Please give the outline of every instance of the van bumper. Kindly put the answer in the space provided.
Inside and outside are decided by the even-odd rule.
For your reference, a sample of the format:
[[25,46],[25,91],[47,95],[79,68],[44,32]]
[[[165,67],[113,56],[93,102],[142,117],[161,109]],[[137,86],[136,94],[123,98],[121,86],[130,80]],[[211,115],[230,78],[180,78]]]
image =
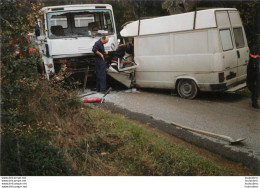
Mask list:
[[214,91],[212,92],[217,91],[223,91],[227,90],[227,88],[226,83],[222,83],[220,84],[198,84],[200,90],[203,91]]
[[226,83],[221,83],[223,84],[210,84],[211,91],[223,91],[227,90],[227,88]]
[[224,91],[227,92],[231,92],[231,93],[246,87],[246,83],[244,80],[243,82],[232,84],[227,86],[226,83],[218,84],[204,84],[198,85],[201,91],[211,91],[215,92],[219,91],[220,92]]

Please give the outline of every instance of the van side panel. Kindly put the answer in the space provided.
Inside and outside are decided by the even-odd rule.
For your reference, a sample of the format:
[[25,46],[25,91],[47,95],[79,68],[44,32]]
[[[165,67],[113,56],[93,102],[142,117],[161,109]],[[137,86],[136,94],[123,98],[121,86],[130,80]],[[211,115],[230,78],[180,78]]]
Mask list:
[[136,57],[155,56],[160,56],[169,55],[171,50],[171,45],[169,41],[170,41],[170,35],[168,34],[162,34],[160,35],[155,35],[145,36],[137,38],[137,41],[135,41],[135,55]]
[[191,32],[181,33],[177,33],[173,35],[175,39],[174,46],[174,50],[172,54],[177,55],[183,55],[190,54],[188,55],[197,54],[206,54],[210,51],[207,50],[209,49],[208,44],[208,37],[207,30],[201,30],[203,31]]
[[[136,71],[136,85],[140,87],[163,88],[175,88],[175,83],[178,78],[186,75],[192,78],[197,82],[203,85],[210,83],[218,83],[218,71],[223,70],[222,63],[215,63],[215,61],[223,61],[220,56],[219,51],[219,43],[214,38],[218,39],[216,29],[204,29],[206,30],[201,30],[182,32],[164,34],[158,35],[140,36],[135,38],[135,60],[138,64]],[[209,37],[216,36],[210,40]]]

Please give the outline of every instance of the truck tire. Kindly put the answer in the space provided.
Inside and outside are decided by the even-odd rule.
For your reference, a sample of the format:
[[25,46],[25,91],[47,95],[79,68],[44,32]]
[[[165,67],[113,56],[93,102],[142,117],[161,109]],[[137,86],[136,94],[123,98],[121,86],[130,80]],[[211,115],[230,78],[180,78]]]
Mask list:
[[187,99],[193,99],[197,96],[198,92],[198,88],[195,82],[195,81],[188,79],[183,79],[179,81],[177,86],[177,90],[180,97]]

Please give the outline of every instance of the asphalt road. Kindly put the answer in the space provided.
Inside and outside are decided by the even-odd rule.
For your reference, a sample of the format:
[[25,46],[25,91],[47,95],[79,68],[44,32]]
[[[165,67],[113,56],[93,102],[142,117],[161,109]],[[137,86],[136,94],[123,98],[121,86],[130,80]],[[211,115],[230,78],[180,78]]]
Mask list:
[[[170,123],[173,122],[192,128],[228,136],[236,139],[245,137],[246,139],[242,144],[236,145],[230,145],[226,142],[218,139],[205,136],[195,133],[191,133],[203,139],[196,142],[205,146],[208,139],[214,143],[217,143],[223,145],[223,147],[236,152],[227,151],[225,155],[234,155],[233,159],[239,155],[238,151],[242,151],[247,156],[242,159],[246,161],[248,156],[254,158],[254,161],[249,164],[249,166],[258,165],[253,163],[260,161],[260,149],[259,145],[260,135],[260,111],[251,107],[251,99],[237,94],[217,93],[202,93],[198,98],[191,100],[183,99],[175,95],[171,95],[171,91],[157,90],[142,90],[139,92],[126,92],[130,90],[111,91],[106,97],[106,102],[111,103],[118,108],[127,110],[134,113],[142,114],[156,120],[160,120],[167,123],[166,127],[171,126]],[[219,153],[224,152],[223,149],[219,149]],[[190,132],[185,136],[183,137],[191,136]],[[207,148],[214,147],[220,147],[212,145]],[[140,115],[139,119],[143,117]]]
[[166,122],[175,122],[182,125],[193,128],[229,136],[235,139],[240,138],[247,138],[243,143],[243,147],[260,158],[260,149],[259,145],[260,135],[260,110],[252,108],[250,98],[240,96],[242,95],[221,93],[220,94],[212,93],[204,93],[198,98],[194,100],[183,99],[177,96],[171,96],[170,91],[150,90],[129,93],[125,91],[113,91],[106,97],[106,101],[114,104],[121,108],[127,109],[133,112],[136,112],[148,115],[155,119],[162,120]]

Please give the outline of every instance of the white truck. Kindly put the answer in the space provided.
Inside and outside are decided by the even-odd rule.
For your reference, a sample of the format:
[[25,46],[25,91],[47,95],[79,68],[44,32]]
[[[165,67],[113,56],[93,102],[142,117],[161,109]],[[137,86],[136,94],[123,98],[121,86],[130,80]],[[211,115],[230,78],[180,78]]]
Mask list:
[[129,37],[134,38],[134,61],[131,66],[125,67],[122,65],[127,61],[124,59],[118,59],[118,63],[111,64],[108,70],[108,74],[112,77],[128,87],[153,88],[176,89],[179,95],[184,98],[193,99],[198,93],[198,91],[235,91],[245,86],[246,74],[246,70],[249,59],[249,50],[245,33],[238,10],[232,8],[221,8],[217,9],[211,9],[174,15],[135,21],[126,25],[120,33],[122,37]]
[[79,72],[85,72],[88,68],[90,66],[94,67],[94,55],[92,51],[92,48],[95,42],[103,35],[109,36],[109,41],[105,46],[105,50],[112,52],[118,48],[117,35],[112,7],[111,5],[105,4],[80,4],[76,5],[69,5],[45,7],[41,9],[42,18],[38,20],[38,26],[36,30],[37,42],[40,47],[40,51],[43,55],[43,61],[47,79],[56,73],[61,69],[61,65],[65,64],[67,68],[66,71]]

